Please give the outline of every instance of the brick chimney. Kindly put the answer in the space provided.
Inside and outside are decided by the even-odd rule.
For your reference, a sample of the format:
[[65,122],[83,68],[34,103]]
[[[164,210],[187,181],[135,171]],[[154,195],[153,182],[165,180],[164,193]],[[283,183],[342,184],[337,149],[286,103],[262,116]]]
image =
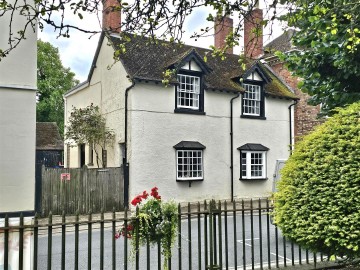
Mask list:
[[121,11],[116,9],[120,6],[120,0],[103,0],[103,13],[102,24],[103,30],[109,31],[111,32],[115,32],[119,33],[121,31],[120,26],[121,28]]
[[[225,47],[225,42],[226,36],[232,32],[233,30],[233,19],[225,15],[226,16],[217,16],[215,20],[215,27],[214,25],[215,33],[214,37],[215,41],[215,47],[217,48],[221,48]],[[230,54],[233,54],[233,48],[228,48],[226,52]]]
[[263,54],[263,27],[262,23],[263,19],[263,10],[259,8],[258,2],[253,10],[249,14],[244,20],[244,52],[246,57],[249,58],[255,59]]

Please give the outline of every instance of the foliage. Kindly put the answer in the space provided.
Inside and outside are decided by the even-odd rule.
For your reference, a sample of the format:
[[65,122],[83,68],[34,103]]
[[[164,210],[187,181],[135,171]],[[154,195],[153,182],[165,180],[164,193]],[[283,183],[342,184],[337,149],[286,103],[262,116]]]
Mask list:
[[[233,46],[238,43],[242,35],[244,17],[250,18],[249,14],[256,6],[257,0],[236,0],[232,1],[214,0],[176,0],[172,1],[162,0],[155,1],[143,0],[135,0],[133,1],[113,1],[117,6],[110,6],[109,12],[122,12],[122,23],[121,30],[132,34],[136,34],[150,37],[154,40],[159,39],[167,39],[173,42],[177,42],[181,43],[186,27],[186,18],[194,12],[202,10],[206,12],[210,12],[206,20],[213,23],[217,15],[230,15],[239,22],[234,28],[234,33],[226,39],[227,46],[221,50],[215,49],[215,55],[223,55],[227,48]],[[14,10],[16,10],[25,16],[26,22],[21,30],[16,33],[11,23],[9,25],[9,48],[0,48],[0,59],[4,57],[22,41],[25,37],[26,32],[36,28],[38,22],[40,30],[43,30],[45,25],[52,27],[59,37],[69,38],[73,30],[81,31],[91,34],[95,34],[100,31],[90,28],[80,27],[77,19],[81,20],[86,16],[94,16],[99,18],[102,11],[102,1],[92,0],[85,1],[81,0],[70,0],[48,1],[34,0],[35,4],[27,1],[22,1],[0,0],[0,17],[8,14],[12,22],[15,15]],[[276,8],[277,0],[265,1],[266,9],[272,12],[271,18],[262,22],[263,25],[267,25],[269,21],[274,20],[276,16]],[[192,32],[192,37],[196,40],[204,36],[213,35],[213,27],[203,27],[197,32]]]
[[311,104],[322,104],[322,110],[326,113],[330,112],[333,108],[346,105],[356,101],[360,100],[360,88],[358,88],[358,83],[360,79],[360,2],[345,0],[329,1],[317,0],[313,1],[301,0],[292,1],[287,1],[293,6],[288,8],[295,11],[289,13],[284,18],[290,27],[294,27],[298,30],[293,39],[293,44],[301,50],[297,51],[293,51],[283,57],[291,71],[297,76],[303,78],[299,85],[302,90],[311,96]]
[[275,221],[285,236],[293,240],[300,245],[315,252],[320,251],[330,255],[341,256],[351,259],[360,256],[360,231],[359,227],[360,221],[360,169],[360,102],[351,105],[345,109],[340,109],[336,115],[329,119],[312,133],[305,137],[297,146],[281,172],[282,176],[278,184],[278,191],[275,195]]
[[125,236],[132,239],[133,254],[135,254],[137,248],[137,240],[140,245],[146,245],[149,240],[149,244],[161,244],[161,251],[164,257],[164,264],[163,268],[167,270],[167,264],[168,260],[171,256],[171,249],[176,239],[178,218],[177,207],[174,202],[163,202],[158,193],[158,188],[154,186],[151,190],[150,196],[145,190],[141,195],[136,196],[131,203],[134,206],[138,206],[133,220],[129,224],[126,229],[123,225],[115,237]]
[[37,110],[37,122],[56,122],[62,135],[64,131],[64,105],[63,94],[80,82],[75,79],[75,74],[68,68],[64,68],[61,61],[58,49],[53,46],[48,42],[44,42],[39,39],[37,43],[38,48],[37,59],[37,84],[38,92],[37,96],[38,100],[36,111]]
[[102,167],[106,167],[106,161],[100,156],[99,149],[105,150],[107,145],[113,143],[115,136],[113,130],[109,129],[106,125],[106,120],[100,111],[98,106],[92,104],[84,108],[79,108],[73,107],[69,117],[68,122],[66,126],[65,139],[69,140],[70,143],[74,143],[73,146],[77,146],[79,144],[89,144],[93,149],[95,153],[98,167],[99,167],[99,162],[101,162]]

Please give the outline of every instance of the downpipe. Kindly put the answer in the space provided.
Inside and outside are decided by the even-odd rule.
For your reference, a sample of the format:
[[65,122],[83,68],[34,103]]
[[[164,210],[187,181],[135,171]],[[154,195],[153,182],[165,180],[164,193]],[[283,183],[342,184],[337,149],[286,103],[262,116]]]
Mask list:
[[127,146],[128,138],[128,92],[135,86],[135,82],[136,81],[132,80],[132,84],[128,87],[126,88],[125,93],[125,119],[124,130],[125,128],[124,134],[125,138],[124,139],[124,148],[123,165],[124,185],[124,207],[128,207],[129,203],[129,166],[127,154],[128,152],[128,144]]
[[230,135],[231,143],[230,141],[231,147],[230,145],[231,161],[230,167],[231,173],[231,200],[233,203],[234,197],[234,179],[233,174],[234,176],[233,165],[234,161],[233,154],[233,101],[239,97],[240,95],[240,93],[236,93],[238,94],[230,100]]
[[289,113],[289,131],[290,137],[289,142],[290,142],[289,146],[290,150],[290,155],[292,155],[293,150],[292,135],[293,137],[292,130],[292,117],[291,108],[297,104],[298,102],[298,100],[295,100],[294,103],[293,103],[288,107]]

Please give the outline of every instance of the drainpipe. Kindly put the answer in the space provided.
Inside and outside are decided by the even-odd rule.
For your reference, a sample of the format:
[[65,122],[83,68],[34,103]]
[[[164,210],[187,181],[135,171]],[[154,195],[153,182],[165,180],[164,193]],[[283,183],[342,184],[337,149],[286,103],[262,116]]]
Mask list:
[[231,163],[230,167],[231,173],[231,201],[235,200],[234,199],[234,192],[233,173],[234,175],[233,168],[233,100],[234,100],[240,96],[240,93],[236,93],[238,94],[230,100],[230,130],[231,144],[230,148],[231,158]]
[[292,155],[293,148],[292,141],[292,120],[291,107],[295,106],[298,102],[298,100],[295,100],[294,103],[293,103],[288,107],[289,111],[289,128],[290,140],[289,138],[290,142],[289,146],[290,148],[290,155]]
[[124,179],[124,207],[128,207],[129,201],[129,165],[127,157],[127,145],[128,121],[128,94],[129,90],[133,88],[135,86],[135,82],[136,81],[132,80],[132,84],[128,87],[126,88],[125,93],[125,122],[124,127],[125,131],[124,148],[123,165]]

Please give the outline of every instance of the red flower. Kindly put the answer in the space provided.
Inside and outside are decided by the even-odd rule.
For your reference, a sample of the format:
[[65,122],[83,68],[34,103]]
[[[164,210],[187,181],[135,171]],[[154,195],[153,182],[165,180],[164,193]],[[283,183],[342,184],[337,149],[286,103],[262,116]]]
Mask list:
[[158,196],[158,189],[159,188],[155,187],[151,189],[151,194],[149,194],[155,198]]
[[121,238],[120,237],[120,233],[116,233],[115,235],[115,239]]
[[142,192],[144,193],[140,196],[144,199],[148,199],[146,198],[150,195],[145,191]]
[[131,202],[132,205],[135,206],[140,203],[141,203],[142,199],[141,195],[139,195],[135,197]]
[[155,187],[151,189],[151,194],[149,194],[153,197],[158,200],[161,200],[161,196],[159,196],[158,189],[159,188]]

